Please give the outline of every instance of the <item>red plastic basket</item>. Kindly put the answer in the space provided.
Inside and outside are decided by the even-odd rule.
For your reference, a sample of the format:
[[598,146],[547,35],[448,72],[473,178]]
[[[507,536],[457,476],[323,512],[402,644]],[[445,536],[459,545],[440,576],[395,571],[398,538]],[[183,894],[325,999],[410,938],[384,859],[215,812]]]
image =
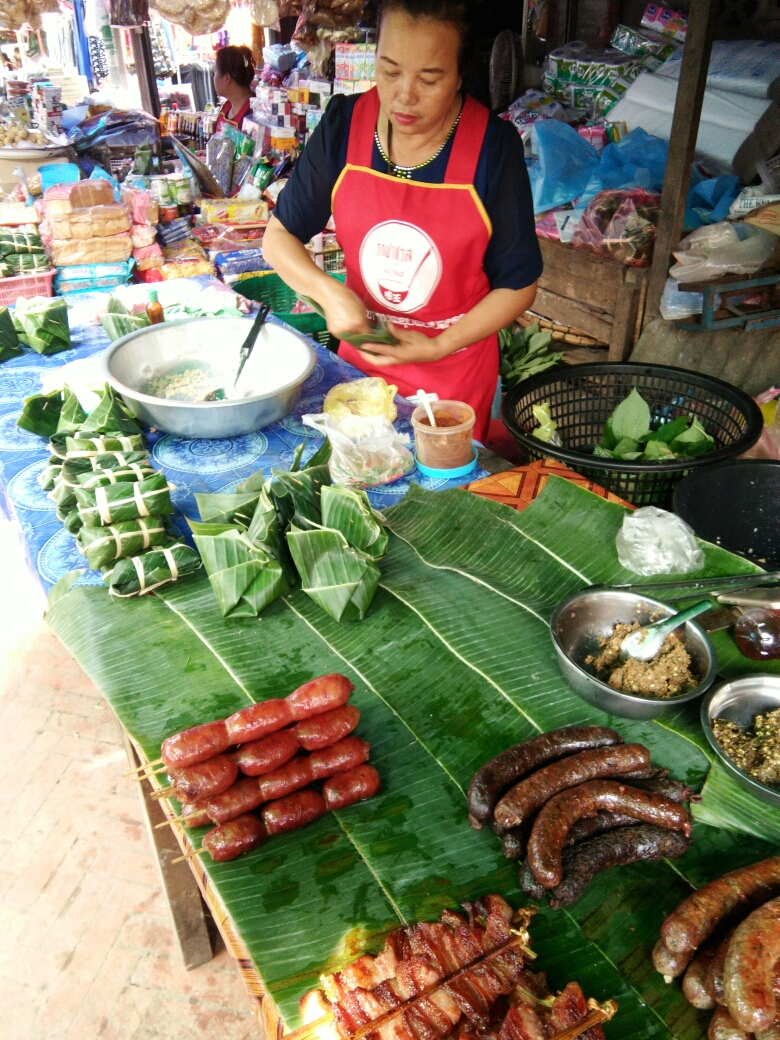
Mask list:
[[35,272],[30,274],[10,277],[0,278],[0,305],[14,304],[19,297],[30,299],[36,296],[53,297],[52,284],[56,271],[52,269],[48,271]]

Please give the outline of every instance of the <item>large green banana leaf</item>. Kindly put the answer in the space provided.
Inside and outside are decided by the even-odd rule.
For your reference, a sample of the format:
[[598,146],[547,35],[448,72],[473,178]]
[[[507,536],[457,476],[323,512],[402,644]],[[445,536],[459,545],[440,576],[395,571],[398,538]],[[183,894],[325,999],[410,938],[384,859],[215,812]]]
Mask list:
[[[684,1002],[678,984],[666,986],[648,959],[663,917],[693,887],[723,871],[765,857],[780,843],[780,813],[746,796],[712,761],[694,706],[658,721],[636,722],[608,717],[586,704],[562,681],[547,630],[550,613],[559,599],[589,583],[631,581],[616,559],[614,537],[625,511],[565,481],[552,477],[541,496],[522,514],[459,490],[437,494],[413,488],[403,503],[384,514],[392,533],[375,600],[360,623],[337,623],[299,589],[271,605],[259,618],[226,621],[219,614],[205,574],[162,588],[149,600],[108,603],[102,590],[76,586],[49,608],[49,622],[109,699],[119,718],[152,759],[164,737],[186,726],[225,715],[255,700],[282,695],[317,674],[341,670],[355,682],[354,702],[362,712],[358,733],[372,743],[372,759],[383,779],[383,791],[371,801],[331,814],[301,832],[285,835],[230,864],[203,862],[289,1027],[297,1025],[297,1000],[320,973],[380,945],[385,932],[400,921],[435,917],[443,906],[490,890],[521,903],[515,866],[504,859],[491,832],[469,829],[464,796],[472,773],[486,758],[517,741],[552,727],[586,721],[606,722],[651,748],[654,760],[697,787],[707,780],[691,848],[682,860],[621,867],[597,876],[579,902],[564,912],[543,908],[532,923],[533,944],[554,986],[576,977],[590,996],[617,999],[621,1011],[606,1028],[610,1038],[661,1037],[703,1040],[709,1016]],[[705,574],[719,575],[752,571],[751,564],[707,545]],[[742,664],[727,636],[720,635],[718,649],[724,674],[737,674]]]

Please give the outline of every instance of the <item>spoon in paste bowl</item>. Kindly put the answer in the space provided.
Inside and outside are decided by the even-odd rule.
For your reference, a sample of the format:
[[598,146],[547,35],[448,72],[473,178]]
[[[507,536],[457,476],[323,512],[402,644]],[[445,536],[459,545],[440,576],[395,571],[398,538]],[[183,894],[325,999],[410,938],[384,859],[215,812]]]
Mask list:
[[621,643],[621,660],[628,656],[641,661],[647,661],[656,656],[669,633],[712,607],[711,601],[707,600],[701,602],[662,621],[641,628],[625,637]]

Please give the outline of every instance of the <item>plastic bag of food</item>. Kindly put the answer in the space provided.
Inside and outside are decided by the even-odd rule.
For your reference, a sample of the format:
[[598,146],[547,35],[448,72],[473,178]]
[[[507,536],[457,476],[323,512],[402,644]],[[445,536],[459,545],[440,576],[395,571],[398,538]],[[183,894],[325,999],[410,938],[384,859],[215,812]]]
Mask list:
[[384,379],[377,377],[367,377],[334,386],[326,395],[323,406],[323,412],[339,422],[350,414],[361,417],[384,416],[392,423],[397,418],[397,409],[394,402],[394,397],[397,392],[397,386],[388,384]]
[[207,165],[224,194],[227,195],[231,189],[234,154],[234,144],[224,133],[217,133],[212,136],[207,144]]
[[661,196],[636,189],[627,191],[609,190],[599,192],[588,204],[573,234],[572,246],[612,258],[630,266],[646,266],[651,263]]
[[252,22],[261,27],[269,27],[274,25],[279,19],[279,10],[275,0],[251,0],[250,5],[250,14]]
[[301,422],[329,439],[332,448],[329,467],[333,483],[352,488],[369,487],[389,483],[411,471],[415,465],[412,454],[385,414],[360,417],[348,411],[339,420],[328,414],[304,415]]
[[714,279],[727,274],[749,275],[757,272],[774,252],[778,244],[777,237],[763,229],[741,222],[723,221],[698,228],[682,240],[674,255],[677,262],[670,270],[669,274],[679,282],[688,282]]
[[108,237],[129,231],[131,226],[129,215],[124,205],[113,203],[109,205],[102,205],[75,210],[65,214],[50,215],[48,219],[52,237],[59,240],[67,240]]
[[693,531],[679,516],[653,506],[647,506],[627,514],[616,537],[616,547],[620,564],[635,573],[644,576],[667,574],[684,574],[701,569],[704,564],[704,554],[698,545]]
[[57,267],[86,264],[101,264],[125,261],[129,259],[133,248],[130,234],[124,233],[101,238],[89,238],[66,240],[53,240],[51,247],[51,258]]

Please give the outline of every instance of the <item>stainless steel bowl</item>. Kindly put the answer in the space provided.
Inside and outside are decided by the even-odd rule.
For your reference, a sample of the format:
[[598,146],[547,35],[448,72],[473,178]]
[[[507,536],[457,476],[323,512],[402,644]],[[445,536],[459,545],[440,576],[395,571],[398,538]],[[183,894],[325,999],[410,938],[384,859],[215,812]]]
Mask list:
[[121,338],[105,351],[102,361],[103,377],[122,397],[135,416],[155,428],[180,436],[196,438],[225,438],[255,431],[271,424],[290,412],[299,400],[303,384],[316,366],[316,353],[305,337],[295,331],[270,322],[264,326],[243,372],[240,385],[251,391],[251,395],[234,400],[195,402],[158,398],[143,392],[152,378],[169,374],[184,362],[207,363],[215,373],[215,386],[232,387],[239,360],[239,350],[251,327],[251,319],[216,317],[169,322],[149,327]]
[[711,685],[716,675],[716,658],[709,640],[700,626],[690,621],[683,626],[682,639],[691,658],[692,671],[702,676],[701,682],[690,692],[668,699],[653,699],[619,692],[597,678],[592,666],[584,664],[587,655],[598,653],[598,640],[611,634],[616,623],[637,621],[642,625],[665,619],[677,612],[667,605],[645,596],[609,589],[592,589],[575,594],[558,605],[551,619],[551,633],[562,674],[581,697],[607,713],[634,719],[649,719],[677,710],[681,705],[700,697]]
[[703,702],[701,710],[701,721],[707,739],[726,770],[740,786],[765,802],[780,807],[780,790],[770,788],[739,769],[723,751],[715,738],[712,728],[713,721],[719,718],[733,722],[746,729],[757,715],[780,708],[780,676],[765,674],[757,674],[741,677],[718,684]]

